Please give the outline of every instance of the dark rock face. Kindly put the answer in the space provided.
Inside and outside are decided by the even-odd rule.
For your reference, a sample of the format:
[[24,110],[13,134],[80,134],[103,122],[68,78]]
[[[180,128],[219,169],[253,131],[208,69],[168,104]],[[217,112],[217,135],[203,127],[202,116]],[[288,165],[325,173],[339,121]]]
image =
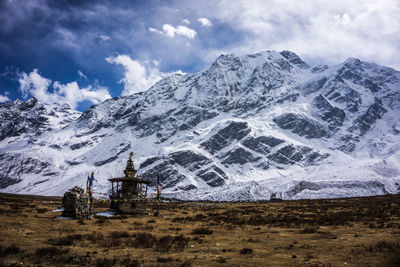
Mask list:
[[219,156],[217,157],[221,159],[223,164],[227,167],[232,164],[238,164],[243,165],[250,162],[255,162],[262,158],[261,157],[255,156],[250,152],[240,147],[221,155],[217,155]]
[[85,141],[75,144],[71,145],[70,148],[72,150],[81,149],[79,148],[85,147],[91,144],[90,141]]
[[269,159],[274,162],[280,164],[293,164],[302,160],[303,159],[303,155],[292,145],[288,145],[280,149],[275,153],[271,155],[268,156]]
[[309,68],[309,65],[302,60],[301,60],[299,56],[294,53],[290,51],[284,50],[285,51],[281,51],[280,54],[287,59],[288,59],[289,62],[294,64],[300,67],[301,68],[305,69]]
[[311,69],[312,74],[313,73],[319,73],[324,71],[329,68],[328,67],[327,65],[318,65],[314,67]]
[[257,152],[265,155],[269,154],[270,150],[274,147],[280,144],[285,142],[285,141],[274,137],[268,136],[259,136],[261,137],[253,138],[255,137],[250,137],[243,141],[242,144],[247,147]]
[[152,185],[155,186],[157,185],[157,175],[161,176],[160,177],[160,183],[162,184],[163,188],[169,188],[173,187],[179,183],[179,182],[184,181],[188,178],[187,177],[179,172],[170,160],[166,159],[164,161],[160,161],[160,163],[144,171],[141,175],[142,178],[146,180],[152,181]]
[[197,175],[205,181],[209,186],[216,187],[221,186],[225,183],[228,178],[224,171],[217,167],[217,166],[214,165],[209,168],[199,171]]
[[118,156],[115,156],[111,157],[105,160],[95,162],[94,165],[98,167],[99,166],[101,166],[114,161],[114,160],[118,159]]
[[18,136],[22,134],[27,132],[34,131],[39,132],[41,128],[43,131],[44,125],[48,119],[44,115],[44,106],[38,103],[36,99],[32,98],[26,102],[18,101],[12,102],[8,102],[0,104],[0,141],[10,136]]
[[368,79],[365,79],[363,82],[363,86],[369,89],[370,91],[371,89],[371,92],[375,93],[381,90],[381,88],[375,83]]
[[[48,168],[50,164],[31,157],[25,158],[20,154],[4,154],[0,156],[0,169],[5,170],[4,174],[0,178],[0,188],[5,188],[10,185],[18,183],[21,181],[21,176],[24,174],[33,174],[38,175],[43,172]],[[7,164],[12,161],[15,164]]]
[[[76,111],[71,110],[67,104],[59,105],[56,104],[51,107],[46,107],[45,105],[38,103],[37,98],[32,98],[25,102],[19,100],[11,101],[4,103],[0,103],[0,142],[8,137],[15,137],[25,135],[34,138],[39,137],[42,133],[51,131],[54,129],[66,126],[75,120],[80,113]],[[50,122],[49,118],[53,118]]]
[[376,98],[375,103],[370,106],[365,113],[355,120],[355,125],[349,129],[352,131],[358,130],[360,133],[360,135],[364,135],[372,126],[377,120],[382,118],[383,114],[387,112],[388,111],[384,108],[381,100]]
[[340,139],[340,143],[343,143],[337,148],[340,150],[348,153],[353,152],[356,147],[356,145],[359,141],[359,137],[355,135],[351,134],[345,134],[347,135],[343,135]]
[[324,85],[326,83],[327,79],[328,78],[324,77],[322,78],[317,80],[313,80],[313,81],[307,83],[300,89],[301,91],[304,95],[308,95],[315,92],[319,91]]
[[287,113],[277,117],[272,120],[281,128],[288,130],[300,136],[303,136],[308,139],[313,138],[320,138],[325,137],[329,135],[324,126],[317,122],[318,121],[313,120],[301,115],[291,113]]
[[328,99],[337,103],[346,105],[346,110],[353,113],[357,112],[362,102],[360,93],[351,88],[339,75],[334,78],[327,82],[328,83],[324,86],[323,95]]
[[172,161],[177,164],[193,172],[197,171],[205,165],[209,165],[212,161],[204,156],[202,155],[189,150],[185,150],[187,151],[181,151],[175,152],[169,155]]
[[239,141],[244,137],[251,131],[248,127],[247,123],[243,122],[236,122],[234,121],[229,123],[229,125],[220,130],[208,140],[202,143],[201,146],[206,150],[212,154],[214,154],[222,149],[228,145],[234,140]]
[[312,103],[315,108],[317,109],[316,116],[329,123],[329,126],[330,130],[335,131],[337,128],[342,126],[346,116],[345,111],[337,107],[333,107],[326,98],[320,94],[316,97],[315,97]]
[[[181,175],[178,170],[179,168],[183,168],[202,179],[209,185],[214,187],[224,184],[228,177],[223,170],[214,165],[212,160],[202,155],[190,150],[184,150],[171,153],[164,157],[155,157],[146,159],[140,166],[140,169],[144,170],[141,176],[145,179],[152,180],[159,174],[164,188],[172,187],[188,178],[184,175]],[[171,177],[175,177],[172,180]]]
[[160,159],[157,157],[150,157],[152,158],[148,158],[143,162],[141,163],[139,169],[143,169],[149,166],[150,165],[151,165],[158,160]]
[[167,140],[177,132],[191,129],[204,120],[208,120],[218,115],[218,112],[210,111],[205,108],[187,106],[177,110],[170,110],[166,116],[154,116],[146,118],[140,120],[136,120],[136,124],[132,125],[140,132],[143,137],[156,133],[159,138],[161,143]]

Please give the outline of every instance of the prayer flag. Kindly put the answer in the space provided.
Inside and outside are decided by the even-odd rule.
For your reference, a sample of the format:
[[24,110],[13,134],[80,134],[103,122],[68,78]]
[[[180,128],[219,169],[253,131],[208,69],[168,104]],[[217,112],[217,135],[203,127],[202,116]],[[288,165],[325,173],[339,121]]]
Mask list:
[[160,177],[158,172],[157,174],[157,198],[159,198],[161,194],[162,186],[160,182]]

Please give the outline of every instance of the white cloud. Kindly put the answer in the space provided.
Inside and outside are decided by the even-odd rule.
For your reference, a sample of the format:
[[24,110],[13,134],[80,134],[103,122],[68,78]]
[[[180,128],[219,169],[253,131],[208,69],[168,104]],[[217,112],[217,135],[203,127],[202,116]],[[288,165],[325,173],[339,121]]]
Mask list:
[[11,100],[5,95],[0,95],[0,103],[6,102]]
[[99,36],[101,40],[106,41],[110,40],[111,38],[109,36],[105,35],[101,35]]
[[49,92],[49,88],[52,82],[51,80],[43,77],[38,73],[38,69],[35,69],[28,74],[24,72],[21,73],[19,78],[20,88],[23,97],[26,98],[32,96],[36,98],[41,102],[46,104],[61,103],[65,103],[70,104],[71,108],[76,109],[78,103],[87,100],[95,104],[99,103],[111,97],[107,89],[107,88],[99,86],[94,87],[90,85],[85,88],[80,88],[76,81],[64,85],[57,81],[53,83],[53,92]]
[[201,24],[201,26],[206,27],[211,27],[212,25],[211,21],[206,18],[199,18],[198,20]]
[[141,92],[145,91],[150,88],[153,84],[162,78],[164,78],[167,74],[160,72],[155,64],[153,63],[154,66],[147,64],[146,65],[136,60],[131,59],[128,55],[119,55],[115,57],[110,57],[106,58],[106,61],[112,64],[122,65],[124,69],[124,78],[119,82],[124,83],[124,89],[122,93],[123,96]]
[[182,23],[189,24],[190,24],[190,21],[188,19],[184,19],[183,21],[182,19]]
[[111,98],[107,88],[98,86],[95,90],[91,85],[85,88],[80,88],[76,81],[66,84],[62,84],[56,81],[53,85],[54,90],[57,92],[57,95],[61,101],[58,102],[64,102],[69,104],[72,108],[76,108],[77,104],[78,103],[83,101],[88,100],[94,104],[97,104],[106,100],[107,99]]
[[47,90],[50,85],[52,81],[43,77],[38,73],[38,69],[34,69],[31,73],[28,74],[23,71],[20,75],[19,81],[20,85],[20,90],[24,99],[31,95],[35,97],[39,100],[44,103],[54,103],[54,98],[57,96],[50,94]]
[[83,80],[88,80],[87,76],[82,72],[79,70],[77,70],[79,77],[85,79]]
[[175,27],[169,24],[164,24],[162,30],[162,31],[155,28],[150,27],[149,30],[151,32],[156,32],[164,35],[169,37],[170,38],[174,38],[176,34],[177,35],[181,35],[190,39],[194,39],[196,37],[197,33],[196,31],[188,27],[181,25],[177,25],[179,26]]
[[399,52],[400,34],[400,2],[391,0],[383,0],[379,1],[367,0],[352,1],[351,6],[347,0],[328,1],[308,0],[291,2],[283,4],[280,0],[261,1],[253,0],[250,5],[248,0],[239,0],[235,1],[221,0],[215,9],[211,10],[209,16],[227,24],[238,32],[246,33],[246,37],[230,51],[238,53],[245,53],[268,49],[282,50],[286,49],[291,50],[310,60],[323,61],[329,64],[339,63],[349,57],[355,57],[385,65],[400,68],[400,64],[396,56]]

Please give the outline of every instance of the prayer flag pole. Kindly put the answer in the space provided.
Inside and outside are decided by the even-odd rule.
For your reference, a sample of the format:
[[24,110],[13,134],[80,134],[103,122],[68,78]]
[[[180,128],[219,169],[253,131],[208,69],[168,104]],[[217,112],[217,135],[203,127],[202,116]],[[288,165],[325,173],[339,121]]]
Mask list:
[[157,209],[155,214],[153,215],[156,216],[160,216],[161,214],[159,212],[159,203],[161,192],[162,187],[160,181],[160,176],[158,172],[157,174]]

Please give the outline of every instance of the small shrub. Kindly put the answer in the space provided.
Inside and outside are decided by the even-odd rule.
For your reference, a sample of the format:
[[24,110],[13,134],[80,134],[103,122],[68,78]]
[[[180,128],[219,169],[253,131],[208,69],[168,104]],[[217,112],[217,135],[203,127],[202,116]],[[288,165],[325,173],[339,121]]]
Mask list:
[[367,245],[369,246],[364,246],[366,251],[371,252],[381,252],[385,250],[393,250],[397,248],[400,248],[400,244],[398,243],[394,243],[386,241],[380,241],[375,244]]
[[187,260],[183,262],[180,266],[181,267],[190,267],[193,265]]
[[192,231],[192,234],[199,235],[211,235],[213,232],[213,230],[212,230],[207,227],[208,228],[204,227],[199,227],[201,228],[197,228]]
[[99,267],[106,267],[115,265],[117,262],[116,258],[111,259],[109,258],[103,258],[101,259],[97,259],[96,262],[96,266]]
[[87,238],[85,239],[91,242],[92,243],[96,243],[100,244],[105,241],[105,239],[103,235],[102,234],[98,234],[95,232],[91,233],[93,234],[89,234],[83,237]]
[[203,243],[204,240],[201,238],[197,236],[196,236],[192,238],[192,240],[197,242],[198,243]]
[[0,246],[0,257],[5,257],[9,255],[16,254],[20,253],[21,251],[21,250],[18,246],[14,245],[10,245],[12,246],[4,247]]
[[137,259],[125,258],[125,259],[121,261],[119,265],[129,267],[140,267],[141,265]]
[[226,258],[220,257],[216,260],[218,263],[226,263]]
[[130,236],[129,235],[128,232],[124,231],[114,231],[110,233],[111,238],[116,239],[122,238],[126,238]]
[[243,248],[240,252],[240,254],[252,254],[253,253],[253,249],[249,248]]
[[188,245],[189,240],[190,239],[186,238],[182,233],[174,238],[174,241],[175,251],[180,252],[182,252],[187,245]]
[[106,217],[98,217],[96,223],[100,224],[104,224],[109,222],[108,218]]
[[172,262],[173,260],[174,259],[170,257],[166,258],[158,257],[157,262],[164,263]]
[[69,249],[60,249],[56,247],[43,247],[41,248],[37,248],[35,251],[35,255],[39,257],[51,257],[69,253]]
[[48,209],[44,208],[38,208],[36,209],[38,213],[44,213],[48,211]]
[[148,223],[155,223],[157,222],[153,219],[152,219],[148,221],[146,222]]
[[144,233],[138,233],[133,236],[134,238],[127,242],[132,246],[135,247],[152,248],[157,240],[157,238],[151,234],[150,233],[146,233],[142,232]]
[[171,236],[169,235],[161,237],[155,244],[155,250],[161,252],[167,252],[171,250],[172,248],[176,251],[178,252],[182,252],[187,245],[189,240],[182,234],[181,235],[175,236]]
[[319,226],[315,225],[305,224],[307,225],[304,225],[300,231],[301,234],[304,234],[317,233],[319,229]]
[[49,243],[58,246],[68,246],[73,244],[75,240],[76,241],[81,241],[83,238],[84,237],[80,234],[71,234],[73,235],[62,236],[57,238],[51,239],[49,239]]

